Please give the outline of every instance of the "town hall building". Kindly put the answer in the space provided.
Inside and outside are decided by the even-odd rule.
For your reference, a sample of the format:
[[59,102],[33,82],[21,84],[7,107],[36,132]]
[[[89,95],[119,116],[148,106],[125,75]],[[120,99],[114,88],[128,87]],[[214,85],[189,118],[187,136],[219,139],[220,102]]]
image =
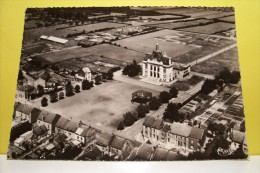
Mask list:
[[171,57],[167,56],[166,53],[161,53],[163,52],[159,49],[159,45],[157,42],[156,47],[156,49],[151,53],[147,53],[145,58],[142,62],[142,77],[148,80],[152,81],[165,83],[169,83],[178,79],[182,79],[188,76],[190,72],[190,66],[173,62],[172,63]]

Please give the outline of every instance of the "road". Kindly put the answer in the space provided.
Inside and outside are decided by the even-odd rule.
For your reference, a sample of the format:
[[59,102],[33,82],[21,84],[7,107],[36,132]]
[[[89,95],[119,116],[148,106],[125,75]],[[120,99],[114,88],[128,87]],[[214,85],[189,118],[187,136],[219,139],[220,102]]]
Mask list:
[[188,65],[193,66],[197,64],[205,61],[220,54],[233,48],[237,46],[236,42],[235,44],[233,44],[217,51],[205,56],[201,58],[191,62],[186,65]]
[[189,73],[192,75],[200,76],[203,77],[207,79],[214,79],[215,78],[214,75],[205,74],[192,71]]

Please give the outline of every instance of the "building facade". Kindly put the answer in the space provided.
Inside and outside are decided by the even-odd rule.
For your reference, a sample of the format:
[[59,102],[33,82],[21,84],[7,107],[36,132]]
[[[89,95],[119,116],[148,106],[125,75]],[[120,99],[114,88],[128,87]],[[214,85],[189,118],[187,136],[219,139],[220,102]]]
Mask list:
[[178,79],[182,79],[189,75],[190,71],[190,66],[182,64],[172,62],[171,57],[167,56],[166,53],[161,53],[163,52],[159,49],[159,45],[157,42],[156,47],[156,49],[151,53],[150,54],[146,54],[145,60],[141,62],[143,63],[142,68],[142,74],[143,78],[148,78],[146,79],[154,80],[158,82],[169,83]]

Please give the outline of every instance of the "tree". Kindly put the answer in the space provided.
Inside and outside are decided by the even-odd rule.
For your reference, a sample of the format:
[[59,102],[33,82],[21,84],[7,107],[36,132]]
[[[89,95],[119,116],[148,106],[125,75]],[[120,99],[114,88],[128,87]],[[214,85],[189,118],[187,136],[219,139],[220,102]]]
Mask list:
[[162,91],[159,96],[161,102],[164,103],[168,103],[171,98],[171,94],[165,91]]
[[56,92],[54,92],[50,94],[50,102],[53,103],[57,101],[58,99],[58,93]]
[[206,79],[201,88],[201,92],[204,94],[208,94],[212,92],[213,90],[217,88],[217,82],[214,78],[214,80],[208,79]]
[[205,160],[206,158],[204,154],[200,152],[192,152],[194,153],[189,153],[188,158],[188,160]]
[[170,90],[169,92],[173,98],[176,98],[178,95],[178,90],[173,86]]
[[230,142],[225,139],[226,138],[221,137],[217,139],[216,142],[216,146],[223,149],[229,149],[230,143]]
[[178,113],[178,109],[181,107],[178,105],[173,103],[169,103],[164,113],[164,114],[163,118],[168,121],[173,122],[173,121],[176,122],[182,122],[184,119],[183,115]]
[[156,97],[152,97],[150,101],[149,102],[149,106],[151,110],[157,110],[160,106],[160,100]]
[[48,104],[48,99],[45,97],[43,97],[41,101],[41,105],[42,107],[46,107]]
[[66,96],[70,96],[74,95],[73,91],[73,87],[70,81],[69,80],[65,86],[65,90]]
[[135,121],[137,121],[138,117],[136,112],[127,112],[123,115],[124,119],[123,122],[125,126],[132,126],[130,125],[134,124]]
[[90,82],[87,80],[83,80],[82,83],[82,90],[86,90],[90,89]]
[[102,83],[102,79],[100,75],[97,75],[95,78],[95,84],[98,85]]
[[239,82],[241,75],[240,77],[240,72],[236,71],[234,71],[230,74],[230,78],[229,82],[233,84],[237,84]]
[[225,67],[221,72],[220,70],[219,77],[221,79],[226,83],[228,83],[230,80],[231,73],[229,69]]
[[24,78],[23,74],[21,70],[19,70],[18,76],[18,80],[23,80]]
[[60,92],[59,94],[59,98],[60,100],[64,98],[64,92]]
[[107,74],[107,79],[109,80],[113,80],[113,72],[109,71]]
[[78,93],[80,92],[80,87],[81,86],[77,85],[75,87],[75,92]]
[[149,110],[148,106],[141,104],[137,107],[137,113],[139,118],[141,118],[145,117],[146,114],[149,113]]
[[123,75],[128,75],[129,77],[133,77],[138,75],[141,71],[141,66],[137,64],[138,63],[134,60],[132,64],[125,66],[125,67],[122,72]]
[[124,125],[123,121],[120,121],[120,122],[117,127],[117,130],[123,130],[124,129]]
[[39,96],[42,96],[44,93],[44,89],[42,85],[37,85],[37,91]]

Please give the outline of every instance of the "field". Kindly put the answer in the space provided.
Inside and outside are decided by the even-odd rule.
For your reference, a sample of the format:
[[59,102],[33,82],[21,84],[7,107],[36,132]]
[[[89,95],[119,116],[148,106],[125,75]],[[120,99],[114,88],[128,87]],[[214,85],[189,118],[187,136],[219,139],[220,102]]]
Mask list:
[[72,27],[68,28],[60,29],[57,30],[57,28],[67,27],[70,25],[65,24],[61,25],[57,25],[48,27],[44,27],[33,29],[25,30],[24,32],[24,36],[23,41],[28,42],[26,41],[31,41],[35,39],[39,39],[41,35],[53,36],[65,38],[68,34],[78,33],[83,31],[84,29],[86,33],[87,32],[91,31],[105,28],[118,27],[125,26],[125,24],[110,23],[104,22],[103,23],[91,24],[79,26]]
[[170,20],[175,19],[180,19],[184,18],[183,16],[175,15],[159,15],[157,16],[141,16],[133,18],[130,18],[130,20],[133,19],[139,20],[140,19],[144,20],[149,19],[157,20],[161,20],[172,19]]
[[171,56],[173,61],[181,63],[188,63],[214,52],[234,43],[234,41],[226,39],[214,37],[215,36],[210,36],[183,32],[165,29],[160,31],[138,36],[133,37],[117,41],[115,43],[119,44],[123,47],[127,47],[131,49],[145,53],[151,53],[155,48],[156,43],[159,43],[160,49],[164,52],[169,56]]
[[155,25],[150,25],[152,26],[156,26],[162,28],[169,29],[184,28],[191,26],[202,24],[206,24],[206,23],[210,22],[210,20],[204,19],[191,19],[193,20],[188,19],[190,20],[185,20],[174,22],[167,23],[163,23]]
[[[193,45],[186,45],[185,41],[190,38],[180,35],[179,36],[178,32],[171,30],[162,30],[160,31],[151,33],[133,37],[121,40],[115,42],[123,47],[127,47],[134,50],[144,53],[151,53],[155,48],[156,43],[159,43],[160,47],[160,49],[164,52],[166,52],[168,56],[174,57],[179,55],[190,51],[194,49],[195,49],[199,48]],[[183,43],[179,43],[182,42],[179,40],[183,40]]]
[[219,20],[229,22],[235,23],[235,16],[227,16],[229,17],[224,17],[218,18]]
[[235,28],[235,24],[228,23],[222,22],[217,22],[215,23],[209,24],[207,25],[191,27],[182,29],[179,29],[179,30],[191,32],[207,34],[213,34],[219,32],[228,30],[233,29]]
[[145,57],[145,54],[131,50],[123,48],[123,47],[114,46],[109,44],[101,44],[99,45],[94,46],[87,48],[77,48],[64,50],[56,52],[47,53],[39,56],[40,57],[50,62],[50,63],[54,63],[74,58],[84,57],[85,56],[92,55],[96,55],[111,59],[120,61],[121,62],[131,62],[135,59],[138,63],[139,62]]
[[232,49],[207,60],[195,66],[193,66],[191,70],[197,72],[206,74],[215,75],[219,73],[224,67],[226,67],[233,71],[234,70],[240,71],[239,70],[239,65],[237,48],[234,48]]
[[131,104],[132,93],[140,89],[144,89],[153,92],[153,95],[157,96],[160,93],[150,90],[134,85],[124,83],[117,81],[111,81],[102,84],[91,89],[90,90],[82,91],[69,98],[66,98],[55,103],[50,103],[47,107],[48,110],[58,113],[63,116],[70,117],[74,120],[80,120],[84,122],[92,122],[94,126],[98,126],[101,128],[105,126],[111,129],[116,129],[116,128],[124,113],[128,111],[134,111],[138,104]]

